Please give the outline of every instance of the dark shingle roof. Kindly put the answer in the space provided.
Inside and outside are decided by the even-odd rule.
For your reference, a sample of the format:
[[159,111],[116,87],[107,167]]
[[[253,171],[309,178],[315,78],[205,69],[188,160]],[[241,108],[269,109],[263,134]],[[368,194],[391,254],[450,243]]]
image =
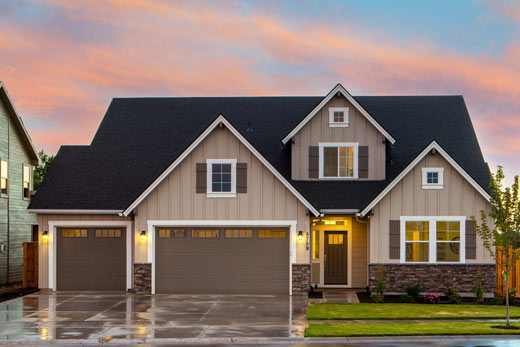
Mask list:
[[[113,100],[90,146],[62,146],[53,164],[29,207],[33,209],[106,209],[124,210],[221,114],[283,175],[290,180],[290,151],[282,148],[281,139],[295,127],[324,97],[218,97],[212,98],[118,98]],[[488,186],[489,172],[483,158],[463,98],[458,96],[361,96],[354,98],[397,140],[391,151],[392,163],[387,165],[387,179],[383,181],[354,182],[336,181],[330,182],[290,181],[316,209],[338,209],[363,208],[434,139],[486,190]],[[245,131],[250,123],[255,131],[249,132]]]

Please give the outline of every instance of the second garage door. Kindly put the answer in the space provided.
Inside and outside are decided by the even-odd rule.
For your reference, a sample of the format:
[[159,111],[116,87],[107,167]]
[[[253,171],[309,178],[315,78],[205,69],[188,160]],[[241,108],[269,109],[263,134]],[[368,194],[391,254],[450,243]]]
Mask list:
[[156,228],[156,293],[211,293],[234,294],[289,294],[289,233],[287,229],[279,228],[172,228]]

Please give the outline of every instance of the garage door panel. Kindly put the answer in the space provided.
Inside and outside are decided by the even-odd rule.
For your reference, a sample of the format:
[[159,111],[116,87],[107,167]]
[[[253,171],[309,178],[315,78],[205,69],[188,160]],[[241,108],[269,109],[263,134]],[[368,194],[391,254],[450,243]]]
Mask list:
[[191,232],[185,232],[186,238],[156,238],[156,292],[161,293],[246,293],[257,294],[261,293],[282,294],[287,294],[289,290],[289,243],[288,238],[276,239],[259,239],[255,228],[254,238],[242,239],[225,238],[225,229],[222,228],[218,239],[207,239],[191,238]]
[[[114,290],[121,291],[126,289],[126,236],[122,229],[111,229],[118,230],[120,237],[96,237],[96,229],[93,228],[87,229],[87,237],[68,237],[72,233],[62,232],[71,229],[81,229],[79,228],[64,228],[58,230],[57,251],[57,290]],[[112,236],[116,234],[112,232]]]

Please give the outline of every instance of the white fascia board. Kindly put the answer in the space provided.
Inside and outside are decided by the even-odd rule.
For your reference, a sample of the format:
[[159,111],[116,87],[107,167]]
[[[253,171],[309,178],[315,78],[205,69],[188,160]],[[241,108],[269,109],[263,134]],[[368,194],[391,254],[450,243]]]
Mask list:
[[448,162],[451,165],[480,193],[489,203],[490,199],[490,195],[467,173],[445,150],[435,141],[432,141],[397,177],[360,213],[362,216],[366,216],[370,210],[372,210],[394,187],[417,165],[432,149],[436,149],[438,153],[442,155]]
[[109,210],[77,209],[29,209],[27,210],[29,213],[48,214],[113,214],[117,215],[121,214],[124,210]]
[[369,122],[380,131],[391,144],[394,144],[396,141],[361,105],[360,105],[339,82],[325,97],[294,129],[282,140],[282,143],[285,144],[292,138],[324,107],[338,92],[342,94],[350,103],[352,103],[357,110],[366,117]]
[[327,214],[354,214],[359,212],[359,209],[320,209],[320,212],[326,215]]
[[315,216],[319,216],[319,212],[274,168],[269,161],[264,158],[225,118],[223,115],[219,115],[211,125],[185,150],[160,176],[128,207],[123,211],[123,215],[127,216],[167,177],[217,126],[221,123],[238,138],[240,142],[254,154],[260,162],[270,170],[272,174],[282,182],[287,189],[293,193],[299,201],[311,211]]

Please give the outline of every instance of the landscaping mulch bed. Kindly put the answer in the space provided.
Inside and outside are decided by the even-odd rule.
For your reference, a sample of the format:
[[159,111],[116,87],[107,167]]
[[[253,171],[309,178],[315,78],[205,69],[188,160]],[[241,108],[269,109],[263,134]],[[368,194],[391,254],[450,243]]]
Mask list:
[[[364,291],[362,292],[356,292],[360,303],[373,303],[370,293]],[[400,295],[384,295],[384,303],[400,303]],[[467,305],[476,304],[475,299],[471,297],[462,297],[461,304],[469,304]],[[510,306],[520,306],[520,298],[510,298]],[[496,303],[493,303],[492,298],[485,298],[484,305],[496,305]],[[447,304],[449,303],[447,298],[441,296],[439,304]],[[416,303],[425,303],[421,295]],[[505,306],[505,299],[503,304]]]

